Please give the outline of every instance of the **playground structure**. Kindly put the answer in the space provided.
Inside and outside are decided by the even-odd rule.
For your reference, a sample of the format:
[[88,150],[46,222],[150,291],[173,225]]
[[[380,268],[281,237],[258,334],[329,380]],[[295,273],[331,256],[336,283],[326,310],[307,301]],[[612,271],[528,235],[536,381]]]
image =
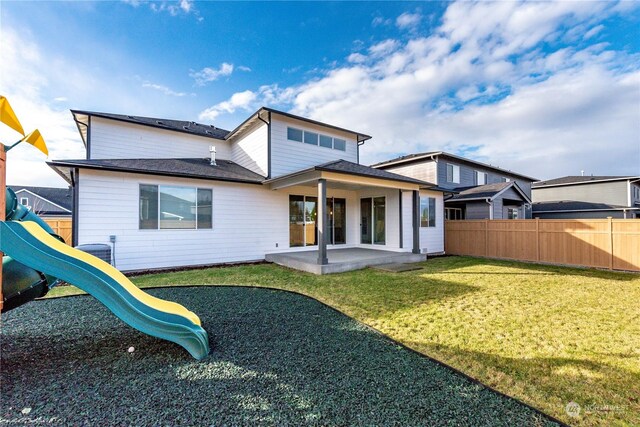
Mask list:
[[174,342],[182,346],[196,359],[203,359],[209,352],[208,334],[202,327],[199,317],[179,304],[155,298],[139,289],[125,276],[107,262],[65,244],[41,218],[19,203],[13,191],[6,188],[6,152],[25,140],[48,155],[46,144],[37,130],[27,136],[5,97],[0,97],[0,121],[23,135],[22,139],[7,148],[0,143],[0,251],[4,254],[0,271],[1,286],[0,299],[0,311],[5,312],[45,295],[50,289],[63,281],[72,284],[96,298],[124,322],[146,334]]

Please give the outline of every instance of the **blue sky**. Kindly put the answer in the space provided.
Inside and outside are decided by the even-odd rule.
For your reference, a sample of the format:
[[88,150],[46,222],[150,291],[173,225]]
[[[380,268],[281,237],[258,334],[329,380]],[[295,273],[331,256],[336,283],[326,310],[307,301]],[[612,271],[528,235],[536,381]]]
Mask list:
[[[640,5],[635,2],[442,3],[432,2],[248,2],[130,1],[114,2],[1,2],[0,86],[27,128],[40,127],[54,159],[82,157],[82,147],[69,108],[198,121],[232,129],[262,104],[373,135],[361,153],[365,164],[412,152],[445,150],[543,179],[566,175],[640,174]],[[19,184],[63,184],[43,163],[45,159],[25,146],[10,153],[9,182]],[[15,137],[3,129],[0,135],[5,142]]]

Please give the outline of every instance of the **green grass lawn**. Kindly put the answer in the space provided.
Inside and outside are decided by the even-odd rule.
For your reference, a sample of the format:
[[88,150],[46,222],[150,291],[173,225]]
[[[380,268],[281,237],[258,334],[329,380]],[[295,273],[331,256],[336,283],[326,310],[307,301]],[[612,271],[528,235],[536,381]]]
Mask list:
[[[132,281],[141,287],[189,284],[218,284],[263,286],[295,291],[311,296],[340,310],[358,320],[419,351],[454,367],[490,386],[519,399],[573,425],[640,425],[640,275],[459,257],[434,258],[422,264],[425,269],[398,274],[381,272],[371,269],[326,276],[317,276],[266,264],[179,272],[135,277]],[[578,403],[582,410],[577,418],[567,416],[565,406],[570,402]],[[78,292],[72,286],[52,290],[50,296]]]

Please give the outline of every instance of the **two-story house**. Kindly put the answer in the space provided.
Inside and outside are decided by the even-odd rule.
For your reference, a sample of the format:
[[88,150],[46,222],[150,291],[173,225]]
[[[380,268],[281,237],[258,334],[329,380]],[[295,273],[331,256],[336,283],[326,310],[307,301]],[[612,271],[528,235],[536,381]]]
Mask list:
[[72,193],[71,188],[63,188],[41,187],[28,186],[8,185],[16,194],[18,202],[31,210],[43,218],[54,218],[59,219],[72,217]]
[[605,218],[609,217],[618,218],[640,218],[640,176],[567,176],[550,180],[535,182],[533,186],[533,216],[543,219],[574,219]]
[[[395,261],[393,254],[413,256],[412,260],[425,259],[424,253],[444,252],[443,193],[432,183],[359,164],[359,152],[369,135],[268,108],[261,108],[232,131],[193,122],[74,110],[72,114],[86,149],[86,159],[53,160],[48,164],[72,186],[74,194],[74,244],[114,243],[116,264],[122,270],[131,270],[263,260],[282,260],[283,253],[294,267],[293,253],[313,260],[313,266],[300,267],[317,273],[336,271],[323,267],[338,261],[339,248],[357,248],[360,253],[378,251],[383,260]],[[354,262],[344,268],[363,266]]]
[[527,176],[441,151],[436,151],[407,155],[372,165],[375,168],[434,183],[440,188],[450,192],[445,198],[445,218],[450,220],[469,219],[518,219],[531,218],[531,185],[536,179]]

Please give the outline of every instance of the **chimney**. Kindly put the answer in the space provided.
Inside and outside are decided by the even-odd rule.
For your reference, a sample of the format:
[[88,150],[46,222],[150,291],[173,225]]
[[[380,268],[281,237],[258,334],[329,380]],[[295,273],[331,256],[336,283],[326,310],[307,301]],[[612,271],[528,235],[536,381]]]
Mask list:
[[216,160],[216,150],[215,146],[211,145],[210,145],[209,149],[210,153],[210,164],[211,166],[215,166],[217,165]]

